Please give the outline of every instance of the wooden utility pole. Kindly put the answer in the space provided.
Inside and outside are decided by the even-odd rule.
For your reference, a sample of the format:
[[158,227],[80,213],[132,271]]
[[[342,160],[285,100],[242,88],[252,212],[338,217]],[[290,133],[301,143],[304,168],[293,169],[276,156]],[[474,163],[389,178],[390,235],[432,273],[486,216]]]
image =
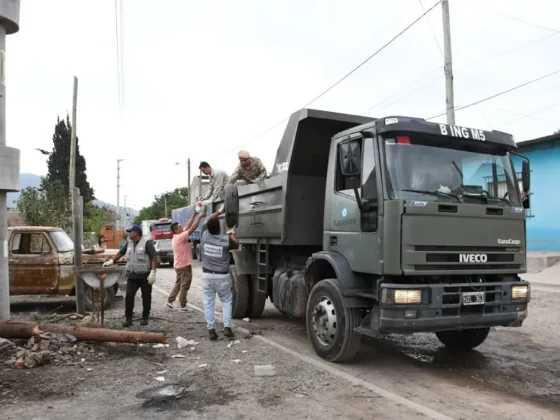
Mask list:
[[72,235],[74,243],[74,257],[75,271],[74,269],[76,297],[77,311],[80,315],[85,313],[85,308],[84,285],[79,273],[82,263],[83,222],[83,203],[79,188],[75,186],[77,144],[77,106],[78,78],[74,76],[72,115],[72,120],[69,173],[69,192],[72,204]]
[[446,103],[447,123],[453,125],[455,124],[454,91],[453,74],[451,40],[450,21],[449,4],[449,0],[442,0],[442,14],[443,20],[444,42],[444,61],[445,59],[444,69],[446,81]]
[[70,150],[69,173],[69,192],[71,198],[72,196],[75,185],[76,165],[76,134],[77,104],[78,80],[76,76],[74,76],[73,93],[72,118],[71,139]]

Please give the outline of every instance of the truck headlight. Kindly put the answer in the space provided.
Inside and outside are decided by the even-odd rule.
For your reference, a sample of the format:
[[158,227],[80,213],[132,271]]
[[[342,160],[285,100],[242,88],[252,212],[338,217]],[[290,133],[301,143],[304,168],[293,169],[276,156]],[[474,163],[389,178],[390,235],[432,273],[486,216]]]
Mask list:
[[417,289],[410,290],[408,289],[382,289],[382,304],[422,304],[422,294],[421,290]]
[[514,285],[516,286],[512,286],[512,299],[515,300],[528,300],[530,296],[529,286],[527,285]]

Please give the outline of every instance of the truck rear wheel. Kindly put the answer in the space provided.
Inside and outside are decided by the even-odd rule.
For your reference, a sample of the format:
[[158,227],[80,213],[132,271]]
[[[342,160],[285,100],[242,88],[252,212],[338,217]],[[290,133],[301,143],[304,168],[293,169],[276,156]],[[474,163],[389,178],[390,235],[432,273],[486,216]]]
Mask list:
[[306,320],[308,335],[315,351],[319,356],[331,362],[342,362],[350,360],[359,349],[361,337],[355,330],[360,324],[362,320],[360,308],[347,308],[344,304],[342,294],[336,279],[326,279],[317,283],[312,289],[307,303]]
[[250,279],[248,275],[238,275],[236,266],[232,265],[230,268],[230,275],[232,283],[232,293],[233,297],[232,306],[232,318],[237,319],[243,319],[248,309],[250,292],[249,291],[249,281]]
[[267,294],[257,291],[257,280],[256,276],[250,276],[250,289],[249,302],[246,314],[246,316],[253,319],[257,319],[261,317],[265,307],[267,298]]
[[490,328],[480,328],[476,329],[472,329],[449,331],[436,332],[437,339],[447,347],[454,350],[470,350],[476,348],[484,342],[489,334]]

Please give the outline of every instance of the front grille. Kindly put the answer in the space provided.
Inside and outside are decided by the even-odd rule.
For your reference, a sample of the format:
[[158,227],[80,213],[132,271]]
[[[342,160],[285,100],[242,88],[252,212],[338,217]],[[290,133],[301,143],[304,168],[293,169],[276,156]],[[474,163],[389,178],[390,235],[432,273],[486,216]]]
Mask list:
[[452,270],[466,270],[470,271],[483,270],[516,270],[521,269],[521,264],[495,264],[481,263],[479,264],[436,264],[418,265],[414,265],[414,270],[421,271],[429,271]]
[[[480,314],[495,313],[499,312],[501,303],[501,297],[503,293],[502,285],[498,284],[478,284],[474,283],[469,285],[453,286],[444,287],[442,297],[442,316],[459,316],[463,314]],[[485,298],[485,304],[464,306],[462,298],[464,292],[484,292]]]
[[[426,262],[431,263],[460,263],[460,254],[454,254],[447,253],[445,254],[426,254]],[[487,254],[487,263],[514,262],[514,254]]]
[[458,252],[462,253],[483,252],[496,252],[500,253],[507,252],[519,252],[521,248],[517,247],[501,247],[485,246],[443,246],[421,245],[417,246],[414,246],[414,251],[425,252]]

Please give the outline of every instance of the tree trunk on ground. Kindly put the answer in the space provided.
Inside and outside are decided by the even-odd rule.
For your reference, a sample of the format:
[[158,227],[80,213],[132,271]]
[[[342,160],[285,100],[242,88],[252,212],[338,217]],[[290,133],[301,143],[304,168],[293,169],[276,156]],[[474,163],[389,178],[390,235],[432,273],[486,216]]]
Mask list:
[[115,330],[100,328],[79,327],[67,325],[61,325],[41,323],[40,324],[26,321],[0,321],[0,337],[9,338],[27,338],[44,333],[60,333],[71,334],[79,340],[86,341],[115,342],[144,343],[165,343],[167,338],[165,334],[137,331],[119,330]]

